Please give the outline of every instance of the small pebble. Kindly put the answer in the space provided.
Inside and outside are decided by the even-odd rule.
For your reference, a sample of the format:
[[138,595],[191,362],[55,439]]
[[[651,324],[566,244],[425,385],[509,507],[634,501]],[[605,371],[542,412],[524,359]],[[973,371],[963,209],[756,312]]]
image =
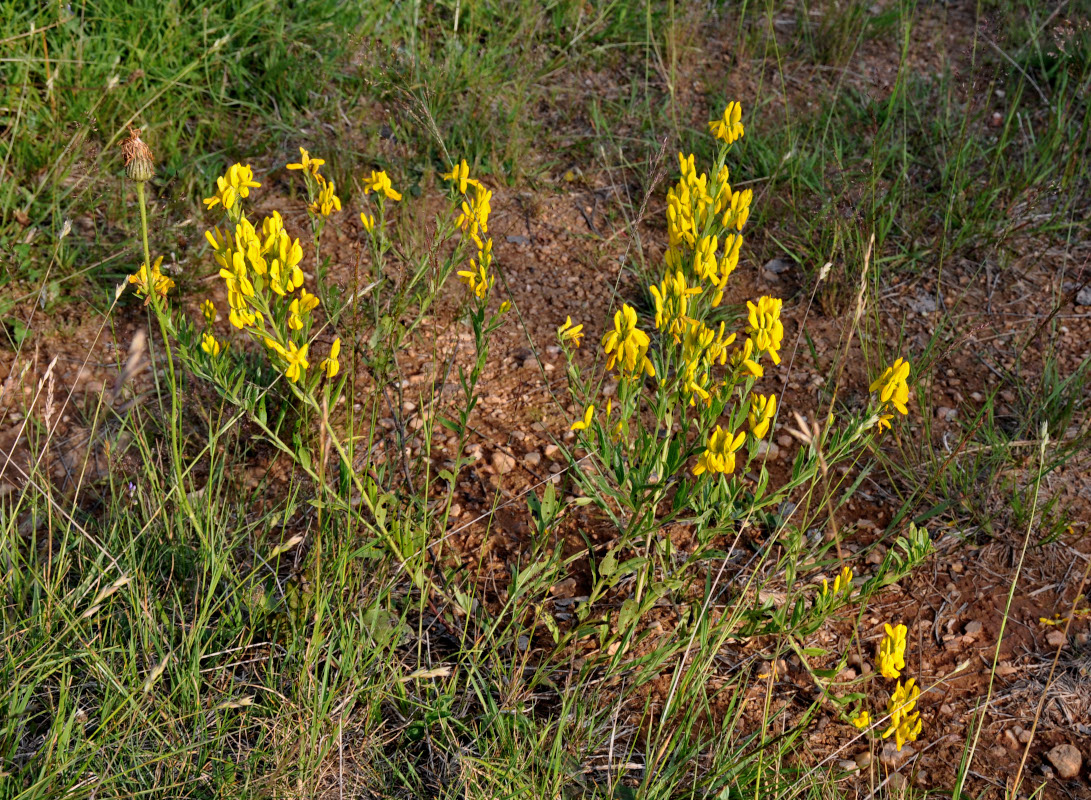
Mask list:
[[1082,765],[1082,754],[1076,747],[1070,744],[1061,744],[1048,751],[1046,756],[1062,779],[1070,779],[1078,776]]

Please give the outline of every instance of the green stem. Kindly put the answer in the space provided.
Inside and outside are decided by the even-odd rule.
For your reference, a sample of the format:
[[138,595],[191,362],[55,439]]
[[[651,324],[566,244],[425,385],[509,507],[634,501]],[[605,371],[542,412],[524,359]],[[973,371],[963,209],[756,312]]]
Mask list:
[[[168,329],[164,318],[168,311],[160,305],[162,299],[153,293],[151,297],[155,315],[159,326],[166,357],[171,395],[171,446],[175,472],[178,485],[180,502],[199,532],[200,530],[182,483],[184,477],[181,442],[179,393]],[[146,268],[150,276],[152,266],[148,238],[148,229],[144,181],[137,181],[136,186],[141,218],[141,234]]]
[[136,184],[141,216],[141,229],[145,264],[148,270],[152,269],[147,231],[148,230],[144,186],[144,181],[138,181]]

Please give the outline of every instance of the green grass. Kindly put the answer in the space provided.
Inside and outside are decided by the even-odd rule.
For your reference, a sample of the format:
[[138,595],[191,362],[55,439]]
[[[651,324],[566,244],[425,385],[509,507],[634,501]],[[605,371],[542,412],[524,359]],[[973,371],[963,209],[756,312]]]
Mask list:
[[[105,393],[74,412],[93,441],[75,467],[79,494],[54,486],[44,456],[25,490],[0,497],[0,798],[349,796],[669,798],[839,798],[848,792],[834,760],[811,757],[806,733],[816,717],[837,714],[839,655],[804,652],[806,636],[831,616],[858,622],[872,596],[928,557],[928,535],[902,525],[956,522],[979,536],[1063,537],[1071,519],[1042,489],[1047,476],[1087,454],[1090,363],[1061,364],[1059,322],[1051,316],[1013,341],[1009,366],[984,349],[973,363],[998,379],[980,404],[963,404],[960,427],[946,444],[936,430],[928,380],[920,381],[912,409],[920,434],[894,439],[867,469],[887,490],[895,517],[882,539],[891,551],[858,606],[806,617],[816,575],[837,573],[836,542],[814,536],[860,487],[854,476],[801,482],[798,514],[770,508],[757,517],[770,543],[739,559],[734,522],[653,510],[654,523],[689,522],[705,537],[697,558],[626,541],[608,554],[584,521],[574,497],[544,489],[523,498],[537,531],[488,583],[444,560],[448,484],[421,458],[375,465],[374,510],[352,504],[348,476],[321,482],[304,456],[318,446],[299,413],[258,364],[239,365],[246,389],[226,399],[197,371],[158,387],[152,403],[115,408]],[[295,3],[223,1],[204,4],[87,2],[0,11],[4,136],[0,141],[0,238],[7,266],[0,287],[44,294],[44,312],[103,298],[139,256],[116,143],[136,123],[156,147],[159,243],[197,235],[181,225],[226,162],[244,156],[274,169],[308,133],[322,143],[340,187],[371,166],[387,167],[412,194],[431,191],[433,172],[462,156],[490,183],[534,191],[567,172],[640,188],[604,213],[641,238],[660,238],[656,154],[671,177],[676,147],[709,158],[705,123],[730,95],[724,67],[756,75],[731,178],[755,189],[751,264],[788,254],[808,296],[822,264],[834,262],[811,313],[851,311],[873,234],[865,316],[853,333],[869,373],[907,353],[920,380],[936,372],[966,332],[959,315],[971,301],[954,292],[922,349],[879,314],[885,289],[902,281],[941,280],[969,262],[1008,268],[1029,240],[1068,253],[1088,234],[1086,165],[1091,161],[1091,47],[1083,32],[1059,48],[1037,3],[1001,2],[984,10],[1005,22],[989,41],[970,30],[953,68],[920,71],[911,56],[930,7],[903,1],[874,14],[869,3],[756,4],[695,10],[672,3],[577,2]],[[382,346],[417,295],[392,293],[347,322],[379,386],[345,422],[359,453],[380,442],[397,355]],[[773,706],[768,660],[789,657],[816,692],[791,713]],[[876,42],[893,52],[894,82],[879,93],[846,75]],[[30,402],[22,409],[32,460],[54,447],[47,418]],[[577,572],[588,577],[593,602],[559,604],[550,589]],[[600,499],[612,489],[607,478],[572,467],[563,487]],[[35,333],[0,300],[8,340],[27,351]],[[238,467],[259,460],[290,477],[248,484]],[[635,219],[645,191],[651,191],[650,227]],[[674,621],[671,636],[650,633],[656,614]],[[558,530],[586,542],[586,550],[564,551]],[[428,237],[412,231],[406,251],[425,254]],[[58,242],[65,219],[93,219]],[[827,394],[821,401],[850,414],[852,401]],[[1062,292],[1043,305],[1055,314],[1066,301]],[[666,676],[667,691],[652,693],[649,681]],[[465,436],[472,418],[447,420]]]

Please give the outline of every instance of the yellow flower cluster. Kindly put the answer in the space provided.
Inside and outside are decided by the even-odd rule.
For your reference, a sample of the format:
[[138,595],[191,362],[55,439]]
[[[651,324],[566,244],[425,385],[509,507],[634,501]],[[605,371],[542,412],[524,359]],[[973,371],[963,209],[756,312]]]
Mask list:
[[701,287],[688,287],[683,273],[680,269],[666,275],[659,286],[651,286],[650,291],[656,301],[656,328],[672,336],[676,343],[680,341],[692,321],[687,315],[689,298],[702,292]]
[[142,263],[139,269],[134,273],[128,276],[128,283],[135,285],[138,296],[146,298],[145,305],[151,302],[153,295],[165,298],[170,289],[175,286],[175,282],[160,271],[163,257],[159,255],[154,262],[150,270],[146,263]]
[[[916,741],[923,729],[920,712],[915,710],[920,693],[920,689],[912,678],[903,683],[899,678],[905,666],[905,656],[907,629],[903,624],[892,626],[885,623],[883,636],[879,647],[878,664],[881,676],[890,680],[899,679],[887,703],[886,710],[888,726],[881,733],[882,738],[894,737],[897,750],[900,751],[905,743]],[[865,709],[849,720],[857,727],[863,729],[871,725],[870,715]]]
[[888,728],[881,734],[884,739],[894,734],[897,751],[907,742],[915,742],[923,728],[920,718],[920,711],[914,711],[921,690],[915,686],[915,679],[910,679],[904,684],[899,680],[888,702],[887,711],[889,718]]
[[378,195],[394,201],[399,201],[403,198],[401,194],[393,189],[391,180],[385,171],[378,171],[372,170],[371,175],[364,179],[363,186],[365,195],[374,192]]
[[706,472],[726,474],[732,473],[735,468],[735,453],[742,445],[745,439],[745,434],[741,432],[734,435],[717,425],[710,437],[704,452],[699,457],[698,462],[693,473],[698,476]]
[[[285,377],[298,383],[309,366],[307,337],[313,313],[319,306],[318,298],[303,288],[304,276],[301,265],[304,253],[299,239],[289,236],[280,213],[275,210],[256,227],[246,216],[240,200],[248,196],[250,188],[258,187],[249,168],[235,163],[217,182],[218,192],[205,203],[210,209],[220,205],[227,211],[231,226],[226,232],[215,226],[205,234],[227,291],[229,324],[261,341],[283,366]],[[301,162],[288,165],[289,169],[304,171],[310,189],[317,190],[310,208],[312,214],[326,216],[341,207],[332,183],[325,180],[318,171],[324,161],[311,156],[301,147]],[[201,350],[213,357],[218,356],[224,346],[210,330],[216,319],[216,309],[207,299],[202,305],[202,313],[206,321],[206,330],[202,337]],[[329,361],[336,365],[336,352],[332,349]],[[329,377],[337,373],[334,367],[325,369]],[[339,339],[333,347],[339,350]]]
[[220,204],[228,213],[234,208],[238,199],[247,199],[250,188],[259,188],[261,184],[253,180],[253,173],[250,166],[237,163],[229,168],[225,175],[218,177],[216,182],[217,191],[203,201],[209,210]]
[[782,300],[763,295],[756,304],[748,301],[748,326],[746,330],[753,344],[753,351],[759,354],[768,354],[773,363],[779,365],[781,360],[779,354],[783,338],[784,330],[780,317]]
[[728,104],[720,118],[709,122],[711,134],[729,145],[744,135],[744,127],[741,121],[742,111],[740,102],[734,101]]
[[[698,171],[695,156],[678,153],[679,181],[668,190],[666,208],[668,242],[663,273],[659,283],[648,287],[655,306],[655,328],[662,334],[661,363],[667,373],[659,379],[668,383],[675,375],[677,391],[691,407],[702,403],[707,409],[742,382],[764,376],[760,360],[767,357],[778,365],[785,330],[780,318],[782,301],[768,296],[750,303],[746,338],[732,350],[738,334],[726,332],[723,321],[717,327],[706,322],[723,300],[726,282],[738,265],[742,243],[741,231],[748,220],[753,195],[750,190],[733,191],[726,161],[727,147],[723,147],[710,174]],[[639,327],[636,310],[625,304],[614,316],[614,325],[602,338],[608,369],[617,368],[625,380],[656,376],[656,367],[649,356],[650,336]],[[735,454],[745,440],[744,432],[717,428],[709,434],[694,473],[731,474],[735,468]],[[749,399],[748,423],[755,440],[768,436],[778,410],[774,395],[755,395]],[[743,135],[740,105],[732,102],[724,112],[723,119],[711,123],[712,134],[729,145]],[[728,376],[716,378],[714,367],[731,364]],[[447,175],[452,179],[462,174],[460,166]]]
[[879,655],[878,659],[881,674],[886,678],[893,679],[900,677],[901,670],[905,668],[905,657],[907,628],[903,623],[893,627],[885,623],[884,628],[885,634],[880,643]]
[[[836,595],[842,592],[848,593],[851,592],[853,577],[853,572],[851,568],[847,566],[843,566],[841,572],[835,579],[832,594]],[[828,581],[823,578],[823,585],[822,594],[828,596],[830,592]]]
[[604,335],[602,344],[608,358],[606,368],[611,370],[616,366],[623,375],[630,377],[638,377],[645,373],[650,377],[655,376],[655,370],[647,355],[650,342],[649,336],[637,327],[638,320],[636,310],[626,303],[614,316],[614,328]]
[[[449,172],[441,174],[441,178],[452,183],[464,197],[456,223],[457,227],[470,237],[477,249],[476,258],[470,260],[470,269],[457,272],[458,279],[467,285],[472,294],[480,300],[486,300],[490,289],[495,284],[495,278],[490,269],[492,265],[492,239],[488,235],[488,223],[491,212],[492,192],[476,179],[469,177],[469,167],[463,158]],[[473,193],[467,193],[472,186]]]
[[887,368],[882,375],[871,384],[869,391],[873,392],[878,391],[880,403],[880,415],[876,423],[880,432],[890,428],[893,417],[892,408],[904,415],[908,413],[907,404],[909,397],[909,393],[907,381],[910,370],[910,363],[902,358],[898,358],[891,367]]
[[768,432],[776,412],[776,396],[771,394],[768,397],[764,395],[752,395],[750,401],[750,407],[748,415],[748,422],[755,437],[759,439],[764,438]]

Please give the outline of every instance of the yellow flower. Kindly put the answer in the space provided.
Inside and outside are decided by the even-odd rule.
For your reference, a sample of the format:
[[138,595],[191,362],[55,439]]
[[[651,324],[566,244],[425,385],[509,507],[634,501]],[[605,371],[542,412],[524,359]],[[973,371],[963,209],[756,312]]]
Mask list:
[[685,156],[680,152],[678,153],[679,169],[680,173],[683,180],[688,181],[692,179],[696,179],[697,174],[695,164],[695,157],[693,153]]
[[908,413],[907,404],[909,395],[907,381],[910,370],[909,362],[899,357],[878,379],[871,384],[869,391],[880,390],[880,403],[890,403],[903,415]]
[[893,419],[893,415],[889,414],[883,414],[878,417],[875,424],[880,434],[886,429],[891,429],[891,420]]
[[392,200],[399,201],[402,199],[402,195],[393,189],[390,179],[384,171],[378,171],[372,170],[371,175],[364,179],[364,190],[365,194],[372,192],[379,193]]
[[480,234],[488,234],[488,221],[491,211],[491,202],[492,192],[480,184],[475,184],[473,196],[461,202],[461,212],[456,224],[460,229],[470,234],[475,240],[479,240]]
[[267,252],[273,248],[279,240],[281,232],[284,230],[282,217],[278,211],[274,210],[272,216],[264,219],[261,228],[262,232],[261,249],[263,253]]
[[225,255],[229,249],[229,242],[225,236],[218,227],[205,231],[205,237],[214,252],[216,260],[221,266],[226,266],[226,259]]
[[744,135],[744,127],[741,121],[741,104],[735,100],[728,104],[720,118],[709,122],[710,132],[716,137],[729,145]]
[[218,356],[222,349],[222,344],[210,333],[205,333],[202,338],[201,349],[210,356],[214,357]]
[[270,285],[277,294],[284,296],[302,285],[304,278],[302,271],[299,265],[302,260],[303,254],[302,248],[298,238],[292,241],[286,232],[281,230],[273,250],[273,257],[269,265]]
[[759,378],[763,377],[763,369],[758,362],[753,359],[754,349],[754,343],[752,339],[748,338],[743,342],[742,346],[736,349],[731,356],[731,363],[735,370],[747,373],[755,378]]
[[749,189],[732,193],[730,207],[724,212],[723,221],[724,227],[734,227],[740,232],[749,218],[753,192]]
[[775,365],[780,363],[779,350],[782,342],[784,331],[783,325],[780,319],[782,300],[766,296],[762,296],[756,305],[752,301],[747,303],[749,311],[747,332],[753,341],[755,351],[759,353],[767,352]]
[[212,301],[206,299],[201,306],[201,311],[208,324],[214,324],[216,317],[216,310]]
[[250,166],[237,163],[229,168],[226,175],[228,183],[235,191],[238,196],[244,199],[248,197],[250,188],[259,188],[261,184],[253,180],[253,173]]
[[327,358],[321,362],[320,368],[324,370],[327,378],[331,379],[337,375],[339,370],[339,361],[338,359],[341,347],[341,339],[337,337],[331,346],[329,354]]
[[375,220],[374,216],[361,211],[360,216],[361,222],[364,228],[370,233],[374,231]]
[[236,191],[230,184],[225,177],[221,176],[216,179],[217,191],[211,196],[203,199],[207,211],[218,205],[222,205],[225,210],[230,210],[234,205],[237,196]]
[[169,290],[175,286],[175,282],[161,273],[160,268],[163,259],[160,255],[154,262],[149,271],[146,263],[141,264],[140,268],[134,273],[128,276],[128,283],[136,285],[137,296],[146,298],[145,306],[151,301],[151,296],[156,295],[165,298]]
[[920,720],[920,712],[913,712],[921,690],[915,686],[915,681],[911,679],[903,685],[900,680],[888,703],[887,710],[889,717],[889,727],[881,733],[882,738],[887,738],[893,734],[899,751],[904,743],[915,741],[922,729],[922,724]]
[[582,419],[572,424],[571,430],[576,431],[587,430],[591,424],[594,411],[594,405],[592,404],[586,408]]
[[714,199],[714,210],[716,214],[720,214],[730,203],[732,195],[732,190],[729,180],[730,174],[727,165],[721,167],[717,174],[716,185],[717,189]]
[[299,147],[301,158],[299,163],[292,163],[287,165],[287,169],[292,170],[303,170],[310,173],[313,177],[318,177],[319,168],[325,163],[324,159],[311,158],[308,151],[305,148]]
[[311,213],[327,217],[334,211],[341,211],[341,202],[335,193],[335,184],[331,181],[324,182],[318,196],[313,203],[308,206]]
[[277,351],[286,361],[285,376],[294,383],[298,381],[302,375],[302,371],[308,368],[309,364],[306,359],[308,344],[299,347],[293,342],[289,340],[287,350],[271,340],[265,340],[267,344],[272,344],[273,349]]
[[460,162],[452,166],[450,172],[440,174],[441,179],[449,181],[456,185],[460,193],[466,194],[468,186],[480,186],[477,181],[469,177],[469,170],[466,160],[462,159]]
[[683,273],[679,270],[672,274],[668,273],[658,287],[653,285],[648,289],[655,299],[656,309],[655,321],[657,329],[672,336],[676,342],[680,340],[690,321],[687,315],[689,298],[702,292],[700,287],[688,287]]
[[650,378],[655,375],[654,368],[647,356],[647,352],[650,342],[649,336],[637,327],[637,315],[635,309],[626,304],[614,315],[614,329],[607,332],[603,337],[602,344],[608,357],[606,367],[612,370],[617,364],[619,371],[636,378],[645,372]]
[[735,435],[722,429],[718,424],[708,440],[705,451],[699,456],[697,465],[694,469],[694,475],[698,476],[706,472],[714,473],[729,474],[735,470],[735,453],[742,445],[745,439],[745,434],[741,432]]
[[301,297],[292,300],[289,307],[288,324],[290,329],[297,330],[301,330],[304,326],[304,319],[320,304],[318,299],[315,295],[309,294],[305,289],[301,291]]
[[884,739],[892,733],[894,733],[897,750],[900,751],[904,743],[916,741],[922,729],[922,723],[920,719],[920,712],[913,712],[915,713],[905,715],[896,726],[893,726],[883,733]]
[[763,395],[752,396],[748,416],[748,422],[755,437],[761,439],[766,435],[770,427],[772,420],[776,413],[776,396],[771,394],[767,397]]
[[564,343],[571,342],[573,347],[579,348],[583,334],[583,324],[573,325],[570,316],[566,316],[566,320],[564,324],[557,329],[557,335],[560,342]]
[[[833,594],[838,594],[842,592],[850,593],[852,587],[853,573],[850,567],[844,565],[841,572],[835,579],[834,583]],[[829,595],[830,593],[827,579],[823,579],[823,595]]]
[[487,272],[492,260],[492,239],[487,239],[479,249],[477,262],[470,260],[470,270],[464,270],[457,273],[459,280],[466,284],[473,294],[480,299],[486,299],[489,290],[496,280]]
[[900,675],[900,671],[905,668],[905,658],[907,628],[904,624],[900,624],[893,628],[888,624],[884,625],[885,634],[880,644],[879,655],[879,665],[881,674],[888,679],[897,679]]
[[743,238],[738,234],[734,234],[731,238],[730,243],[725,242],[724,251],[718,265],[719,277],[716,283],[717,292],[713,299],[713,305],[718,306],[723,297],[723,291],[730,276],[737,266]]
[[699,278],[713,282],[717,282],[717,262],[716,253],[718,246],[718,236],[705,236],[698,241],[694,256],[694,272]]
[[862,730],[868,728],[871,723],[869,712],[865,709],[855,716],[850,719],[853,725]]

